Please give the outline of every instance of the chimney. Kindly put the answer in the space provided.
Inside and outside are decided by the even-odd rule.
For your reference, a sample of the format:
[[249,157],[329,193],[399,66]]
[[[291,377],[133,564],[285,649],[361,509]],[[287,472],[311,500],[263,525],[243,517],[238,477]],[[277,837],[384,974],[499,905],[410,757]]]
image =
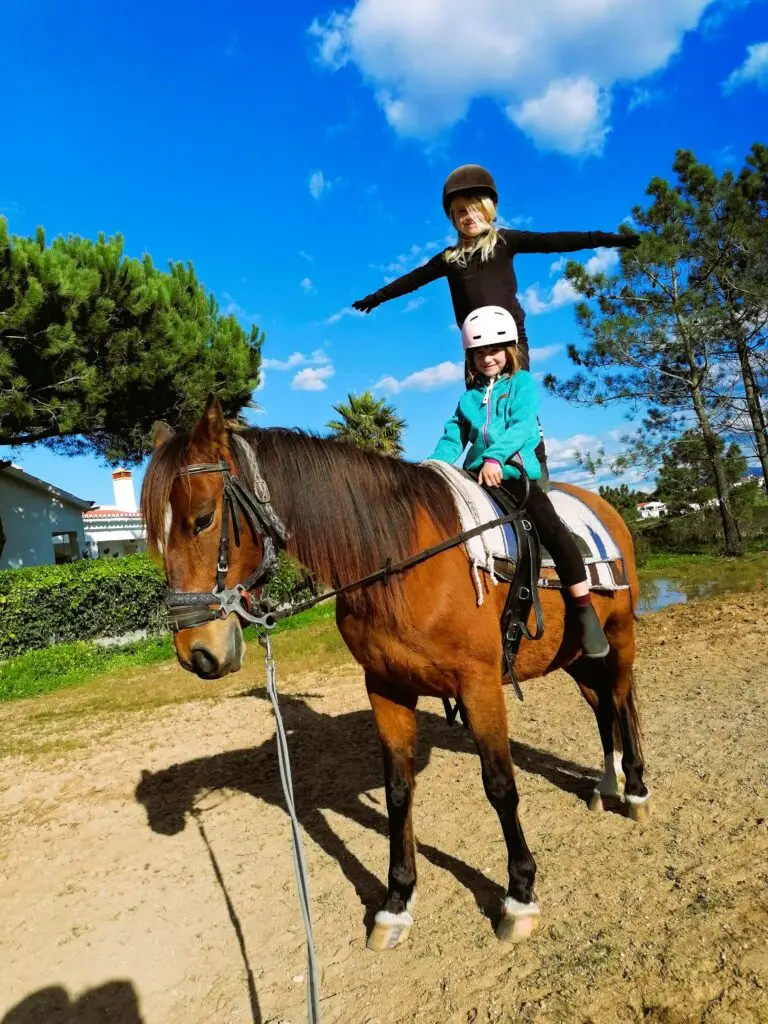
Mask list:
[[137,507],[132,476],[132,471],[121,468],[117,468],[112,474],[115,502],[117,509],[121,511],[133,513],[137,511]]

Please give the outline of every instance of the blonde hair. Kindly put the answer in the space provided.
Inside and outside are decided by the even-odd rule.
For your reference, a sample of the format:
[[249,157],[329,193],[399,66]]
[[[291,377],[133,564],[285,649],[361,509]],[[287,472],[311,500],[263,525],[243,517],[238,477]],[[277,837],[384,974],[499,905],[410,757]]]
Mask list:
[[476,239],[472,245],[464,246],[460,235],[455,247],[446,250],[444,254],[445,261],[465,267],[475,254],[479,252],[481,261],[485,262],[493,256],[499,237],[495,224],[497,213],[496,204],[489,196],[470,195],[466,196],[458,196],[451,202],[450,211],[451,221],[456,227],[453,212],[456,202],[462,202],[470,212],[480,214],[488,225],[488,230]]
[[[506,355],[506,361],[505,366],[501,373],[512,376],[518,372],[521,368],[521,364],[520,355],[516,346],[506,346],[504,350]],[[465,369],[466,376],[470,382],[474,383],[482,374],[476,369],[475,362],[475,353],[485,346],[478,346],[477,348],[469,349],[466,354]]]

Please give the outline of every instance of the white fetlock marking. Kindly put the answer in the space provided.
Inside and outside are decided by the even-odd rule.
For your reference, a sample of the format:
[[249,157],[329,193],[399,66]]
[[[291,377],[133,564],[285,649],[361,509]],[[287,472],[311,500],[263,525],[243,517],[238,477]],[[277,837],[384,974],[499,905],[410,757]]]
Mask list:
[[540,916],[541,911],[537,903],[533,902],[529,903],[522,903],[510,897],[506,897],[504,902],[502,912],[504,916],[508,915],[515,918],[529,916]]
[[407,911],[397,914],[384,910],[380,910],[375,916],[375,921],[376,925],[401,929],[406,928],[413,928],[413,916]]
[[626,795],[626,801],[631,804],[636,805],[642,805],[648,802],[651,794],[647,794],[644,796]]
[[612,796],[620,799],[624,796],[625,776],[622,767],[621,752],[613,751],[604,757],[604,773],[594,792],[606,796]]

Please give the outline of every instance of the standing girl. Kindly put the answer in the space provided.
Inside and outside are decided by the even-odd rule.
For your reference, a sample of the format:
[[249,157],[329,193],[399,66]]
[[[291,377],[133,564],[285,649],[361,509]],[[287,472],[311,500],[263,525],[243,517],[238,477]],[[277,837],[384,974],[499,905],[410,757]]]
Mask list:
[[[517,326],[519,361],[523,370],[529,370],[529,354],[524,312],[517,297],[517,284],[513,263],[514,256],[519,253],[561,253],[599,247],[636,247],[639,237],[630,233],[615,234],[596,231],[582,232],[532,232],[495,227],[498,194],[493,177],[484,167],[464,164],[449,175],[443,187],[443,208],[459,234],[456,244],[433,257],[428,262],[353,304],[354,309],[367,313],[382,303],[412,292],[441,277],[447,277],[457,324],[460,328],[471,311],[490,305],[500,306],[511,314]],[[546,456],[542,439],[536,453],[546,476]]]
[[601,658],[609,652],[609,646],[592,603],[585,564],[573,538],[553,507],[549,498],[536,482],[542,475],[536,453],[539,435],[537,423],[538,391],[532,374],[520,368],[517,327],[514,318],[507,310],[497,306],[487,306],[469,313],[461,327],[469,387],[460,400],[454,416],[446,423],[443,435],[430,458],[453,464],[469,444],[463,467],[486,487],[501,487],[520,504],[525,488],[517,465],[522,465],[530,480],[530,491],[526,507],[542,542],[552,556],[561,582],[575,604],[581,629],[582,650],[587,658]]

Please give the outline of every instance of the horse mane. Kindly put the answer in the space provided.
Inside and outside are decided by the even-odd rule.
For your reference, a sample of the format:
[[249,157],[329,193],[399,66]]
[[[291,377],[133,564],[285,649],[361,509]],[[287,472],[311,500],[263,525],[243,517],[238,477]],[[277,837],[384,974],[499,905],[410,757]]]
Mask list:
[[[237,435],[253,447],[261,473],[269,488],[274,509],[289,529],[289,552],[319,580],[335,588],[365,576],[390,561],[394,563],[418,551],[418,514],[426,513],[445,537],[459,531],[458,517],[448,486],[440,475],[427,468],[380,454],[362,451],[349,443],[298,429],[276,428],[250,428]],[[155,451],[144,479],[141,502],[150,550],[161,550],[166,528],[166,510],[174,480],[190,460],[190,435],[176,434]],[[385,611],[400,597],[400,577],[394,576],[387,587],[379,584],[348,594],[349,606],[360,611]],[[247,461],[233,444],[230,449],[238,473],[246,485],[251,481]]]
[[[243,437],[253,445],[263,475],[269,487],[274,508],[286,524],[290,534],[289,551],[321,581],[337,588],[383,567],[387,561],[396,562],[418,551],[418,514],[426,513],[446,538],[460,529],[451,493],[442,477],[427,468],[380,454],[363,451],[347,442],[295,429],[276,428],[264,429],[255,428],[245,431]],[[354,610],[383,611],[399,598],[401,577],[395,575],[387,588],[380,584],[352,592],[345,598]]]

